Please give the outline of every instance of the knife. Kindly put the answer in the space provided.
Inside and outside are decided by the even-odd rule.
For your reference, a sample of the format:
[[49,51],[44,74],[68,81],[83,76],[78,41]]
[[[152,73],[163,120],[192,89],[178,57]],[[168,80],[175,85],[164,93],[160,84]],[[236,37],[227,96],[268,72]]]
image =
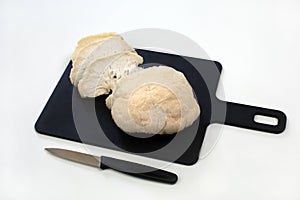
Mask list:
[[178,178],[176,174],[156,168],[136,163],[118,159],[104,156],[96,156],[69,150],[57,148],[44,148],[49,152],[54,155],[62,158],[76,162],[95,167],[105,170],[106,169],[112,169],[117,171],[123,173],[136,177],[149,180],[161,182],[163,183],[174,184],[177,182]]

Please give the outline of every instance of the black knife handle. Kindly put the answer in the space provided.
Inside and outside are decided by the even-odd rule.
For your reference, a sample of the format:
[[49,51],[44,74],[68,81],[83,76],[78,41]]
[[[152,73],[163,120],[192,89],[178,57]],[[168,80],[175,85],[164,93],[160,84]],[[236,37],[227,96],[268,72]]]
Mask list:
[[123,173],[136,177],[155,181],[161,182],[163,183],[174,184],[177,182],[178,178],[176,174],[170,172],[147,166],[140,164],[135,163],[117,159],[109,157],[101,156],[101,161],[100,168],[104,170],[105,169],[112,169],[117,171]]

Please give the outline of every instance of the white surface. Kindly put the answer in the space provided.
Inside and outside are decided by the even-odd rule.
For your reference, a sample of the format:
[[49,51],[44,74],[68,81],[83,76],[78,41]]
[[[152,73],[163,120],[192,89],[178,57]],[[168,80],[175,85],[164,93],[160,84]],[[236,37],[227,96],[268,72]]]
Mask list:
[[[300,199],[299,185],[300,175],[299,89],[300,15],[300,1],[181,1],[177,2],[153,1],[144,2],[140,1],[86,1],[82,3],[75,1],[63,4],[59,1],[21,1],[1,0],[0,5],[0,64],[1,68],[0,89],[1,93],[0,116],[1,123],[0,162],[0,199],[6,200],[23,199],[84,199],[88,198],[111,199],[231,199],[260,199],[265,200],[286,199],[293,200]],[[211,58],[220,61],[224,68],[222,79],[225,90],[226,100],[278,109],[284,111],[288,117],[288,124],[285,133],[277,136],[230,127],[225,127],[221,138],[212,153],[205,159],[192,166],[172,165],[165,169],[178,173],[180,179],[176,185],[170,186],[129,177],[109,170],[103,171],[62,160],[48,154],[42,148],[54,146],[84,151],[83,147],[79,144],[37,134],[33,129],[33,125],[63,72],[78,39],[89,34],[108,31],[121,32],[149,27],[170,29],[184,34],[199,43],[208,53]],[[114,155],[124,159],[127,155],[98,148],[100,154]],[[158,161],[131,156],[132,160],[156,165]],[[209,134],[214,128],[210,127]]]

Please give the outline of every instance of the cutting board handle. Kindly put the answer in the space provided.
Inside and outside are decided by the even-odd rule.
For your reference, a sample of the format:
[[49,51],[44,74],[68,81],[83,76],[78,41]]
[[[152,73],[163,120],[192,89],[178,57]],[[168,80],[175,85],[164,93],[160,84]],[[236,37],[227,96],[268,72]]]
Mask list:
[[[255,130],[262,131],[275,134],[280,134],[285,130],[287,118],[284,113],[278,110],[269,109],[260,107],[253,106],[241,104],[229,102],[223,102],[221,103],[225,108],[226,113],[224,121],[222,122],[226,125],[234,126],[244,128]],[[278,123],[272,124],[262,123],[255,120],[256,116],[262,117],[273,118]],[[222,123],[218,119],[217,123]]]

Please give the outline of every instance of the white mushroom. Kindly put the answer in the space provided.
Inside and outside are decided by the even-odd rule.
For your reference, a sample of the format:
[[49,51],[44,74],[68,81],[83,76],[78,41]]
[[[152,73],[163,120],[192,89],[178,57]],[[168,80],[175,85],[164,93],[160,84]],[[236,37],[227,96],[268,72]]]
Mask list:
[[191,87],[184,75],[180,72],[170,67],[164,66],[160,66],[158,67],[152,67],[133,73],[128,76],[124,77],[118,81],[112,95],[108,98],[106,103],[108,107],[111,107],[112,116],[115,122],[123,131],[131,133],[170,134],[177,132],[191,125],[196,120],[200,113],[200,108],[195,98]]
[[139,67],[137,66],[143,62],[143,58],[135,53],[131,52],[123,52],[118,54],[98,59],[88,65],[85,70],[82,77],[79,82],[78,87],[79,92],[82,97],[96,97],[104,94],[108,94],[110,90],[114,90],[115,85],[117,81],[126,76],[132,71]]
[[71,61],[73,61],[73,66],[71,70],[70,77],[71,82],[77,87],[79,82],[82,77],[85,70],[88,65],[93,62],[97,59],[127,51],[131,51],[135,53],[134,49],[127,44],[120,35],[109,35],[102,38],[103,39],[99,38],[94,41],[96,42],[88,42],[87,41],[88,45],[83,47],[77,52],[76,53],[76,49],[72,56],[76,59]]
[[102,41],[107,38],[117,35],[117,34],[113,32],[109,32],[107,33],[103,33],[95,35],[91,35],[83,38],[78,41],[77,46],[74,52],[73,52],[71,60],[74,62],[76,61],[77,57],[82,50],[86,47],[92,44],[95,44]]

